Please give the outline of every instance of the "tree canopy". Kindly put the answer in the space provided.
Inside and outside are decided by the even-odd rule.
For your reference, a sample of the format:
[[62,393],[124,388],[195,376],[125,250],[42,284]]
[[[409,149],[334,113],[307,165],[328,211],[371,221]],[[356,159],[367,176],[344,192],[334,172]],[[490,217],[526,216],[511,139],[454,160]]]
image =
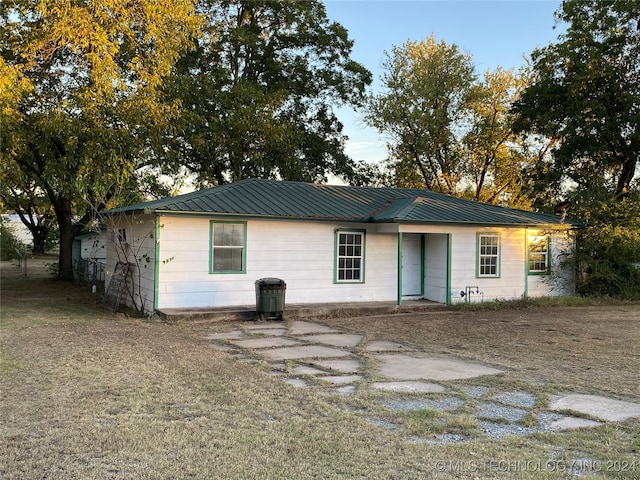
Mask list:
[[25,178],[36,182],[53,207],[60,232],[59,278],[73,279],[71,248],[73,238],[94,218],[95,214],[121,186],[130,181],[139,166],[152,131],[168,119],[176,106],[159,100],[158,88],[181,53],[190,46],[200,22],[189,0],[143,0],[136,2],[120,0],[98,0],[71,2],[60,0],[5,0],[0,7],[0,76],[3,82],[0,97],[1,150],[3,159],[12,169],[19,169]]
[[277,2],[266,0],[201,0],[198,7],[207,19],[207,25],[196,49],[182,58],[166,90],[168,97],[179,99],[183,107],[182,116],[170,133],[173,165],[183,165],[196,174],[200,184],[218,184],[249,177],[275,178],[324,182],[329,173],[346,178],[353,176],[354,163],[345,155],[342,127],[334,112],[334,107],[344,104],[359,105],[371,78],[369,71],[349,58],[353,44],[343,26],[328,20],[322,3],[316,0]]
[[1,152],[9,167],[2,175],[12,199],[46,198],[54,210],[60,233],[59,278],[72,279],[71,242],[120,191],[135,196],[145,182],[157,187],[159,175],[195,174],[198,184],[221,183],[251,176],[325,182],[328,174],[360,180],[363,171],[345,155],[343,128],[332,109],[341,104],[358,105],[371,78],[367,69],[349,58],[353,44],[343,26],[328,20],[323,6],[318,0],[299,0],[286,2],[226,0],[99,0],[71,2],[60,0],[7,0],[0,5],[0,108]]
[[557,13],[558,20],[568,23],[568,29],[558,42],[532,52],[532,82],[513,107],[517,117],[516,128],[521,131],[538,133],[558,140],[551,159],[538,165],[538,190],[552,187],[559,191],[575,187],[579,189],[604,188],[619,198],[625,196],[634,187],[633,183],[640,154],[640,2],[633,0],[596,0],[589,2],[578,0],[565,0]]
[[450,45],[432,37],[419,42],[409,41],[387,53],[382,78],[384,88],[382,93],[369,96],[365,121],[389,137],[390,166],[397,186],[422,186],[451,195],[464,196],[488,202],[523,205],[518,180],[522,165],[527,159],[519,138],[512,132],[510,106],[523,87],[523,79],[510,70],[487,71],[482,79],[477,74],[471,56],[463,53],[456,45]]

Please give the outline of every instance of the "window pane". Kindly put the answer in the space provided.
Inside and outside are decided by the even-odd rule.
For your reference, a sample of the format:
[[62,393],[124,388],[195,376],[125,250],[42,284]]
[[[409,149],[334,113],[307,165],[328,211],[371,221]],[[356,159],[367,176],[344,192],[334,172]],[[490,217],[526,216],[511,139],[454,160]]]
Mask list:
[[244,267],[243,261],[245,234],[245,224],[223,223],[213,223],[212,246],[212,268],[213,272],[242,272]]
[[495,235],[480,235],[479,240],[479,245],[478,272],[480,276],[498,276],[499,243],[499,237]]
[[352,281],[361,281],[362,277],[362,270],[363,261],[362,257],[363,251],[364,235],[361,233],[339,233],[337,236],[338,243],[337,250],[337,272],[336,276],[337,280]]
[[536,273],[546,273],[548,269],[548,249],[549,245],[547,236],[537,236],[529,238],[529,271]]

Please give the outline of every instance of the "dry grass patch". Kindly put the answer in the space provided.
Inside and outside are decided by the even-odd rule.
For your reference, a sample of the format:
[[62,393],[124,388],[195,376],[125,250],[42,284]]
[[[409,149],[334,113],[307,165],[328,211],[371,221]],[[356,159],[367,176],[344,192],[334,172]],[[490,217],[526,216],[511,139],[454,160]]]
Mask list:
[[597,392],[640,400],[640,384],[637,373],[640,369],[640,303],[623,305],[580,307],[539,307],[521,310],[513,309],[490,311],[449,311],[433,313],[403,314],[369,317],[325,319],[324,323],[354,332],[367,333],[369,339],[396,341],[428,352],[453,354],[461,358],[483,362],[507,369],[505,377],[530,383],[556,384],[558,388],[588,392]]
[[[148,322],[105,311],[97,306],[91,293],[41,277],[12,278],[2,264],[2,316],[0,324],[0,478],[7,479],[43,478],[70,479],[284,478],[313,479],[524,478],[567,478],[566,472],[515,471],[504,473],[496,461],[525,461],[585,457],[597,459],[638,460],[640,423],[636,421],[568,434],[548,434],[492,440],[481,436],[458,444],[437,445],[428,441],[412,442],[406,429],[391,431],[370,421],[383,410],[365,387],[349,398],[327,394],[319,387],[299,390],[268,374],[265,368],[240,362],[228,354],[216,350],[201,336],[202,327]],[[335,320],[335,325],[369,333],[370,338],[393,339],[436,351],[453,352],[515,369],[517,361],[509,358],[509,350],[491,349],[476,353],[483,332],[470,330],[469,341],[461,333],[455,342],[470,346],[456,349],[440,345],[444,337],[425,324],[436,321],[444,327],[445,319],[394,316],[384,319]],[[437,425],[445,431],[469,432],[474,421],[463,412],[451,411],[434,418],[416,418],[416,429]],[[526,379],[553,377],[551,367],[525,372]],[[402,327],[405,318],[419,328],[417,335]],[[620,382],[622,394],[633,395],[633,389]],[[492,344],[497,341],[489,328],[484,333]],[[461,316],[446,314],[453,324]],[[622,339],[622,348],[629,348],[629,340]],[[467,329],[475,323],[469,318]]]

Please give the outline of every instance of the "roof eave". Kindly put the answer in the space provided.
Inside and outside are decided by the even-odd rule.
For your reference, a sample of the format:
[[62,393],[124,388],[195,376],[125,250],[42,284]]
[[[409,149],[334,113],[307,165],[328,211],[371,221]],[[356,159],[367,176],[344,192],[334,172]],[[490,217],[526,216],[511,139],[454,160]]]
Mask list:
[[566,223],[561,224],[557,223],[518,223],[496,222],[469,222],[438,220],[418,220],[396,219],[374,219],[370,222],[377,223],[394,223],[399,224],[442,225],[468,226],[473,227],[507,227],[516,228],[521,227],[555,229],[561,230],[582,228],[581,226],[576,224]]

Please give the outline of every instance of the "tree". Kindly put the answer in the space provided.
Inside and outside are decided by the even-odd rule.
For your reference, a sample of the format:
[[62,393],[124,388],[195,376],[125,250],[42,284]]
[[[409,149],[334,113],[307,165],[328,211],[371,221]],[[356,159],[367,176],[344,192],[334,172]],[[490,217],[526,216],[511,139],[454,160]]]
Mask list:
[[513,107],[517,115],[516,128],[520,131],[531,132],[562,140],[554,148],[551,160],[540,165],[540,178],[560,191],[567,186],[581,190],[603,188],[619,199],[627,195],[634,187],[633,183],[640,151],[640,2],[633,0],[596,0],[589,2],[578,0],[565,0],[556,15],[559,20],[568,23],[567,30],[558,43],[537,49],[532,54],[533,81]]
[[576,275],[576,290],[578,294],[586,296],[603,296],[631,300],[640,300],[640,214],[640,192],[636,191],[631,192],[621,200],[611,202],[611,192],[605,189],[594,188],[590,194],[575,198],[571,213],[582,221],[583,225],[578,232],[575,252],[564,259],[567,265],[574,268]]
[[51,234],[55,229],[55,218],[53,210],[35,179],[27,177],[15,164],[7,164],[0,173],[0,208],[4,211],[11,211],[16,213],[24,224],[29,230],[33,238],[33,253],[37,255],[44,254]]
[[518,97],[525,83],[525,77],[510,70],[486,71],[482,79],[476,73],[471,56],[463,54],[457,46],[437,41],[432,37],[420,42],[409,41],[401,47],[394,47],[384,63],[383,92],[369,97],[365,121],[390,137],[390,164],[395,177],[395,186],[424,187],[452,195],[468,197],[476,200],[513,206],[529,206],[520,183],[521,169],[530,161],[530,151],[524,148],[521,137],[512,132],[511,103]]
[[512,115],[510,111],[513,102],[517,99],[526,83],[524,75],[499,68],[485,72],[483,80],[477,86],[477,93],[470,105],[469,129],[462,140],[464,150],[462,171],[467,185],[466,194],[476,200],[488,203],[499,203],[511,206],[528,207],[529,201],[522,183],[522,171],[532,160],[532,152],[527,146],[525,139],[515,133],[512,128]]
[[195,50],[183,56],[165,92],[169,98],[178,98],[183,106],[182,117],[172,127],[168,160],[175,166],[184,165],[196,175],[200,184],[220,184],[248,177],[276,178],[324,182],[328,173],[344,177],[354,176],[354,165],[344,152],[342,126],[333,112],[334,107],[343,104],[358,105],[371,78],[370,72],[349,58],[353,43],[342,26],[327,19],[323,4],[316,0],[302,0],[275,2],[268,0],[201,0],[199,8],[207,18],[205,34]]
[[176,105],[160,101],[158,91],[163,78],[169,74],[180,53],[189,47],[201,22],[189,0],[144,0],[133,2],[122,0],[82,0],[74,2],[59,0],[5,0],[0,6],[0,78],[12,87],[0,90],[0,129],[3,135],[1,149],[3,161],[22,172],[25,178],[33,179],[52,205],[60,232],[59,278],[67,280],[74,278],[71,251],[73,238],[89,224],[123,184],[131,181],[137,170],[147,162],[152,141],[162,125],[175,115]]
[[396,172],[404,172],[410,185],[421,181],[427,188],[455,195],[460,178],[462,121],[469,114],[470,104],[477,93],[475,87],[477,78],[470,56],[463,54],[457,46],[437,41],[432,37],[420,42],[407,41],[402,47],[393,47],[391,53],[387,53],[383,66],[385,70],[382,77],[384,92],[369,98],[364,121],[389,136],[391,140],[390,153]]

